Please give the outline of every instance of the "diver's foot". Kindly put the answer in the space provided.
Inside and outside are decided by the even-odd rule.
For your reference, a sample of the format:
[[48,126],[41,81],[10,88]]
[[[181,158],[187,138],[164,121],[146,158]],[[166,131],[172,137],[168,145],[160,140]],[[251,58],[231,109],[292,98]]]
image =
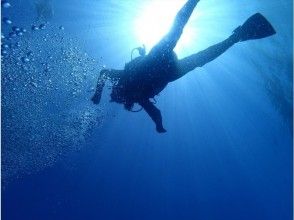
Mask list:
[[156,127],[157,132],[159,133],[163,133],[168,132],[162,127]]

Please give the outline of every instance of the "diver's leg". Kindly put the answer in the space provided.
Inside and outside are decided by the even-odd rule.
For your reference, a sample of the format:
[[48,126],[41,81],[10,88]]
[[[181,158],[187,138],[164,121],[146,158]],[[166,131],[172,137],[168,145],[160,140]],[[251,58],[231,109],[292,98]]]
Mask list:
[[112,80],[120,79],[118,78],[122,75],[122,70],[106,69],[102,69],[104,70],[101,70],[98,80],[96,88],[95,93],[91,99],[92,100],[94,104],[99,104],[101,97],[103,88],[107,79]]
[[185,4],[180,10],[177,14],[170,30],[159,42],[159,43],[152,48],[149,54],[151,54],[149,55],[161,53],[162,54],[166,52],[170,52],[173,50],[177,43],[183,31],[184,27],[188,21],[193,11],[197,4],[200,0],[188,0]]
[[259,13],[257,13],[247,19],[243,24],[235,29],[230,37],[222,42],[210,47],[209,48],[198,53],[185,58],[179,61],[178,66],[179,70],[177,74],[173,76],[171,81],[175,80],[183,76],[190,71],[191,71],[197,67],[200,67],[213,60],[219,56],[236,43],[242,41],[257,39],[268,37],[274,35],[276,31],[265,17]]
[[173,76],[172,76],[170,81],[172,81],[176,80],[180,78],[189,72],[193,70],[198,67],[201,67],[207,63],[208,63],[215,59],[222,54],[236,43],[240,41],[240,37],[236,34],[235,33],[225,40],[206,49],[197,53],[182,59],[178,61],[178,72]]
[[155,123],[156,124],[156,128],[157,132],[162,133],[163,133],[167,131],[163,128],[162,122],[162,118],[160,110],[155,107],[153,103],[151,103],[148,99],[140,102],[139,103],[144,109],[151,118]]

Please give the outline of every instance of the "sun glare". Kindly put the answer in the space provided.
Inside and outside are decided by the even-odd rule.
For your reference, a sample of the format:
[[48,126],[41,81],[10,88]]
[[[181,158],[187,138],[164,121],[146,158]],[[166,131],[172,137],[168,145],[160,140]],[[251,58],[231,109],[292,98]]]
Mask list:
[[[134,25],[135,34],[139,42],[146,45],[147,49],[151,49],[169,30],[178,11],[183,5],[186,1],[182,0],[164,1],[157,1],[153,0],[153,1],[146,3],[146,4],[139,13]],[[176,48],[179,49],[183,44],[187,44],[190,42],[192,33],[191,29],[185,28],[182,36]]]

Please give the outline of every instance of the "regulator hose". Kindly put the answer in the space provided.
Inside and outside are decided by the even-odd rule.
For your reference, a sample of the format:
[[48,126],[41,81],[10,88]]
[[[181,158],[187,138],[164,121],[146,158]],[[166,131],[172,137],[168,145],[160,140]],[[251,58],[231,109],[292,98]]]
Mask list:
[[133,54],[135,50],[138,50],[140,56],[142,56],[146,55],[146,49],[144,43],[142,47],[137,47],[132,49],[131,54],[131,60],[133,60]]

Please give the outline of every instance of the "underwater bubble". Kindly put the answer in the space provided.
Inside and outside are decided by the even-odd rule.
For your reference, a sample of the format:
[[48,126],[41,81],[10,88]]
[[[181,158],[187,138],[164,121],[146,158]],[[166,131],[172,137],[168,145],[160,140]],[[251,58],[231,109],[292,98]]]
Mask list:
[[40,30],[44,30],[46,27],[46,25],[44,24],[40,24],[39,27]]
[[16,47],[20,47],[21,45],[18,41],[15,45]]
[[30,59],[26,57],[22,57],[21,59],[23,63],[26,63],[30,61]]
[[60,31],[61,30],[64,30],[65,29],[64,26],[59,26]]
[[20,31],[15,34],[18,36],[23,36],[23,32]]
[[3,17],[2,21],[4,21],[2,22],[9,25],[13,23],[12,22],[9,18],[5,17]]
[[4,55],[8,54],[9,53],[5,50],[1,50],[1,54]]
[[[24,173],[34,173],[60,159],[59,155],[63,155],[70,151],[76,150],[81,148],[92,128],[99,119],[99,115],[95,112],[89,102],[89,108],[85,108],[84,104],[78,107],[69,108],[72,102],[76,102],[84,98],[81,91],[84,91],[85,84],[80,83],[81,75],[75,73],[73,79],[69,74],[75,66],[79,66],[74,70],[79,73],[84,69],[90,69],[97,64],[90,64],[91,60],[84,59],[84,53],[75,50],[71,51],[69,48],[74,48],[75,43],[68,41],[66,35],[61,36],[63,32],[58,29],[59,25],[55,29],[55,33],[47,30],[49,26],[47,26],[45,31],[38,31],[19,41],[20,37],[15,38],[10,43],[6,38],[4,43],[15,45],[17,41],[21,44],[21,48],[15,50],[15,55],[8,50],[8,56],[3,56],[5,68],[14,75],[13,79],[4,85],[11,95],[11,100],[5,100],[5,109],[8,113],[11,106],[15,106],[20,103],[26,103],[24,108],[18,108],[12,114],[16,116],[15,120],[11,120],[11,117],[5,117],[5,135],[8,137],[13,136],[18,140],[11,139],[5,150],[12,155],[9,159],[5,154],[5,164],[10,164],[3,168],[5,176],[15,177],[17,175],[21,176]],[[44,116],[42,109],[47,108],[54,105],[54,110],[51,115],[45,114]],[[51,94],[62,97],[60,99],[50,98]],[[71,59],[64,62],[63,60],[67,54]],[[45,35],[48,42],[46,45],[43,40]],[[21,59],[23,57],[29,58],[28,62]],[[19,89],[20,87],[26,90],[22,93]],[[28,32],[34,32],[30,30],[32,23],[29,27]],[[66,116],[63,118],[58,116],[62,114]],[[89,79],[95,77],[89,74]],[[17,91],[11,91],[13,86]],[[10,127],[9,130],[6,126],[7,122]],[[16,161],[14,166],[10,161]],[[56,32],[59,32],[57,36],[53,37]],[[4,32],[7,39],[8,33]],[[65,52],[62,55],[59,51]],[[19,119],[22,122],[16,123]],[[93,85],[89,81],[88,85]],[[31,79],[32,74],[35,78]],[[18,160],[19,155],[22,157]],[[72,112],[68,112],[71,108]],[[13,148],[13,152],[9,151]]]
[[7,1],[3,0],[5,1],[1,1],[1,4],[2,8],[10,8],[11,6],[11,4]]
[[31,82],[31,85],[36,88],[38,87],[37,83],[35,82]]
[[39,27],[35,25],[32,25],[31,28],[33,31],[39,30]]
[[92,92],[96,90],[95,89],[94,87],[90,87],[88,90],[88,92]]
[[12,29],[15,33],[16,32],[20,31],[20,28],[16,26],[13,26]]
[[9,47],[9,45],[7,44],[3,44],[2,47],[6,49],[10,48]]
[[1,39],[5,39],[5,37],[3,33],[1,33]]
[[25,28],[21,28],[21,30],[20,31],[24,33],[28,32],[27,31]]

